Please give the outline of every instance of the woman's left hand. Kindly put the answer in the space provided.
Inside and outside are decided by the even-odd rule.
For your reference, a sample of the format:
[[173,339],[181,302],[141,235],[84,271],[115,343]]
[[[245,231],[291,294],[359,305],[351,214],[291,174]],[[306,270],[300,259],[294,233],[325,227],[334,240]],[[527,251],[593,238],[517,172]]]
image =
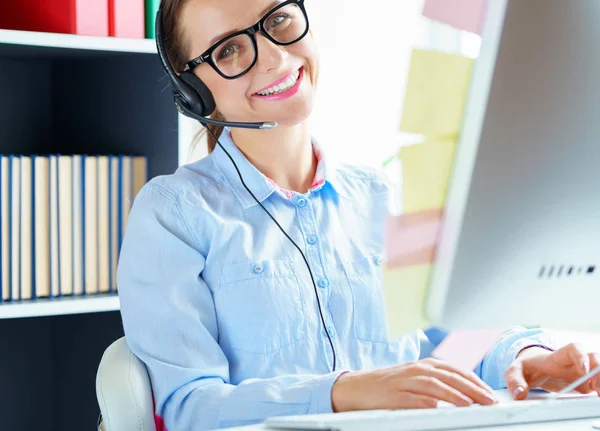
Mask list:
[[[525,399],[532,388],[541,388],[550,392],[558,392],[600,365],[600,353],[588,353],[578,344],[570,344],[554,352],[537,347],[533,347],[522,351],[505,373],[505,382],[514,399],[519,400]],[[576,390],[584,395],[596,391],[600,396],[600,373],[591,379],[579,386]]]

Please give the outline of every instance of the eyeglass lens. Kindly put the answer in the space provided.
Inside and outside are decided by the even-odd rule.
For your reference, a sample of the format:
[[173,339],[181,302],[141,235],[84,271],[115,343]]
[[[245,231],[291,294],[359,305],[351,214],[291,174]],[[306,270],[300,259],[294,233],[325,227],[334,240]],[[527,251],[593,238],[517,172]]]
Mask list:
[[[212,59],[217,68],[226,76],[230,77],[234,77],[247,71],[252,65],[255,60],[256,54],[254,44],[249,34],[242,34],[230,38],[223,41],[212,53]],[[293,43],[302,37],[306,30],[307,22],[303,13],[298,5],[292,3],[278,9],[268,16],[264,23],[264,29],[267,34],[277,42],[284,44]]]

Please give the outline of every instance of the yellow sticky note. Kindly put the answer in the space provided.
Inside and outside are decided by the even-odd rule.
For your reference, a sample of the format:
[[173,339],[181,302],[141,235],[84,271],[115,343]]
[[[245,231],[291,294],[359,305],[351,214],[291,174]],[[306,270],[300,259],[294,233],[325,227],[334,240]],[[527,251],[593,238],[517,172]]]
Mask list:
[[474,60],[459,55],[427,50],[413,50],[405,98],[400,131],[415,133],[431,136],[444,136],[456,134],[460,131],[465,103],[468,92]]
[[404,214],[445,208],[448,188],[453,165],[457,139],[449,140],[432,140],[402,148],[399,153],[399,157],[402,163],[402,205]]
[[386,302],[386,309],[388,320],[389,334],[392,339],[414,331],[418,329],[430,326],[425,316],[425,302],[429,284],[429,280],[432,268],[431,263],[406,267],[401,267],[383,270],[383,283]]

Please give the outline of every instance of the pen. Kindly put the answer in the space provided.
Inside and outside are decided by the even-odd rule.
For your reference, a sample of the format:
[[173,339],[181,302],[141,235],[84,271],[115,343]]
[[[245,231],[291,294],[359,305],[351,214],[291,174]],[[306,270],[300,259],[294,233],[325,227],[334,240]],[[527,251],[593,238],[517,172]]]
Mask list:
[[560,391],[555,393],[551,393],[549,396],[550,399],[554,399],[560,396],[568,393],[575,389],[579,386],[595,376],[600,373],[600,366],[599,366],[584,376],[580,378]]

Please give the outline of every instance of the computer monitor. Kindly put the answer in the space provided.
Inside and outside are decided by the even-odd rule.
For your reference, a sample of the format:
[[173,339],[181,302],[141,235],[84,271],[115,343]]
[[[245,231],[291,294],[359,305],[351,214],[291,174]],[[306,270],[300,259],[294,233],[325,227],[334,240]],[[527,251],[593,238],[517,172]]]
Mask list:
[[475,65],[449,190],[439,245],[429,287],[425,313],[432,323],[447,329],[501,327],[514,324],[575,328],[600,328],[600,50],[600,0],[493,0],[488,2],[489,7],[482,37],[481,53]]

